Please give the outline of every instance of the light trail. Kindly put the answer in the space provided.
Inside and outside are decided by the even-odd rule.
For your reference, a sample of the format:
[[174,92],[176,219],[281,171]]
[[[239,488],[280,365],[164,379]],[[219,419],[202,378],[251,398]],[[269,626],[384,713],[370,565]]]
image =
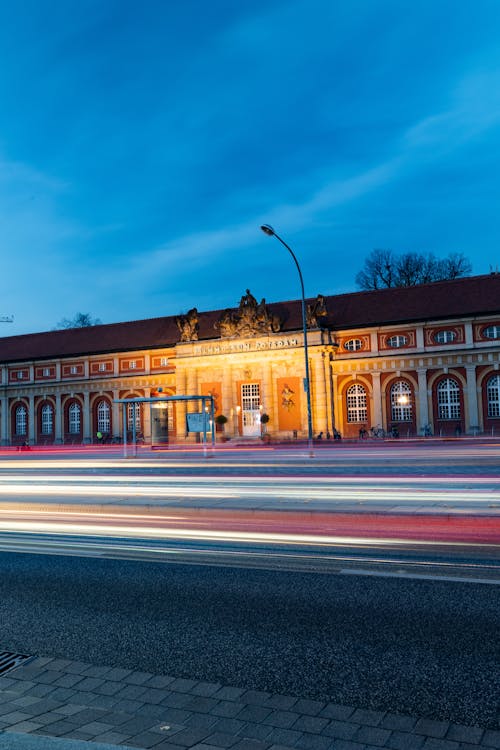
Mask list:
[[[381,501],[402,506],[406,504],[442,503],[448,496],[452,497],[454,503],[465,506],[480,503],[488,505],[496,504],[500,506],[500,490],[495,492],[488,490],[474,492],[470,489],[452,488],[436,490],[425,488],[410,488],[408,484],[392,485],[383,488],[379,485],[365,485],[363,490],[346,486],[340,489],[330,486],[325,488],[297,487],[297,481],[290,487],[281,486],[273,487],[274,483],[268,480],[259,484],[254,479],[253,486],[231,487],[219,480],[215,486],[211,486],[205,481],[190,484],[170,483],[170,480],[145,487],[130,484],[128,480],[101,483],[101,479],[92,482],[76,481],[72,477],[70,487],[67,479],[43,484],[39,481],[26,482],[20,479],[17,483],[4,481],[0,483],[0,497],[27,496],[40,497],[45,496],[70,497],[113,498],[174,498],[179,499],[214,498],[218,500],[263,499],[263,492],[267,501],[272,497],[276,499],[290,500],[341,501],[372,502]],[[400,495],[404,490],[405,496]]]
[[399,476],[297,476],[293,477],[257,475],[253,476],[205,474],[201,476],[181,475],[122,474],[104,474],[92,464],[92,473],[82,473],[78,463],[79,473],[68,473],[67,462],[63,462],[65,472],[54,475],[36,471],[22,473],[18,471],[0,475],[0,498],[28,497],[67,498],[98,498],[102,501],[136,499],[167,500],[211,500],[215,502],[234,501],[283,501],[330,503],[342,502],[396,504],[400,506],[431,503],[443,505],[452,501],[455,506],[500,507],[500,484],[496,477],[472,476],[403,477]]

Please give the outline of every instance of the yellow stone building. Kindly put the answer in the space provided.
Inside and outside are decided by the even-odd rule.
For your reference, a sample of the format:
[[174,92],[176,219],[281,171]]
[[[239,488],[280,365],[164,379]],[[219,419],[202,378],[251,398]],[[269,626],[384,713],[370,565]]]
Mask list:
[[[225,415],[224,436],[233,439],[260,439],[264,428],[270,438],[295,440],[307,436],[304,342],[301,301],[259,303],[247,289],[236,308],[199,313],[194,307],[185,315],[2,338],[0,342],[1,385],[0,432],[2,445],[94,443],[99,432],[104,441],[122,441],[124,429],[120,399],[205,395],[213,396],[217,415]],[[307,299],[307,326],[312,421],[314,436],[358,438],[363,431],[404,436],[483,434],[500,434],[500,274],[493,274],[406,288],[388,289]],[[126,428],[148,443],[194,441],[198,433],[188,432],[186,414],[200,409],[198,402],[160,402],[127,407]],[[260,420],[264,413],[269,417],[264,427]]]

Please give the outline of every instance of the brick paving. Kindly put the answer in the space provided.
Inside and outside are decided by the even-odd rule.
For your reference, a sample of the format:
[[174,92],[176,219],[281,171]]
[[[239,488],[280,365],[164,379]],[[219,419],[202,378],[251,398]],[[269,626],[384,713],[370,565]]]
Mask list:
[[92,744],[163,750],[372,750],[382,747],[397,750],[500,750],[500,731],[353,707],[205,682],[115,668],[98,667],[68,660],[38,657],[0,678],[0,739],[10,736],[57,738],[67,740],[84,740]]

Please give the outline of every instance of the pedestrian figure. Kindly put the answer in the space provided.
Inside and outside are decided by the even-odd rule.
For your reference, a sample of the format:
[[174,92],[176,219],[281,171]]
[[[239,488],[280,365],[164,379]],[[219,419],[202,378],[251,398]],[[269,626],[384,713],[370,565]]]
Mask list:
[[98,443],[101,444],[103,440],[103,435],[101,431],[97,431],[96,435]]
[[317,435],[317,439],[320,440],[323,438],[323,433],[322,431]]

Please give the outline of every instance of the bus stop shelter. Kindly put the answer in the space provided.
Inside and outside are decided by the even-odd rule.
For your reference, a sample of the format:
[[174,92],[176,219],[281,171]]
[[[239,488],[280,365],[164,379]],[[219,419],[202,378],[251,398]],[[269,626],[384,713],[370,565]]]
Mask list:
[[[207,452],[207,433],[210,433],[211,449],[215,448],[214,398],[210,395],[189,395],[183,396],[177,395],[161,396],[151,397],[135,397],[124,399],[115,399],[113,403],[122,404],[123,426],[123,440],[124,456],[137,456],[137,428],[135,416],[136,405],[149,404],[151,412],[151,448],[168,444],[168,429],[166,421],[166,409],[169,403],[190,402],[200,403],[201,411],[186,413],[186,431],[200,433],[205,456]],[[128,407],[133,404],[131,426],[131,439],[128,441]],[[155,411],[159,412],[158,417],[154,415]]]

